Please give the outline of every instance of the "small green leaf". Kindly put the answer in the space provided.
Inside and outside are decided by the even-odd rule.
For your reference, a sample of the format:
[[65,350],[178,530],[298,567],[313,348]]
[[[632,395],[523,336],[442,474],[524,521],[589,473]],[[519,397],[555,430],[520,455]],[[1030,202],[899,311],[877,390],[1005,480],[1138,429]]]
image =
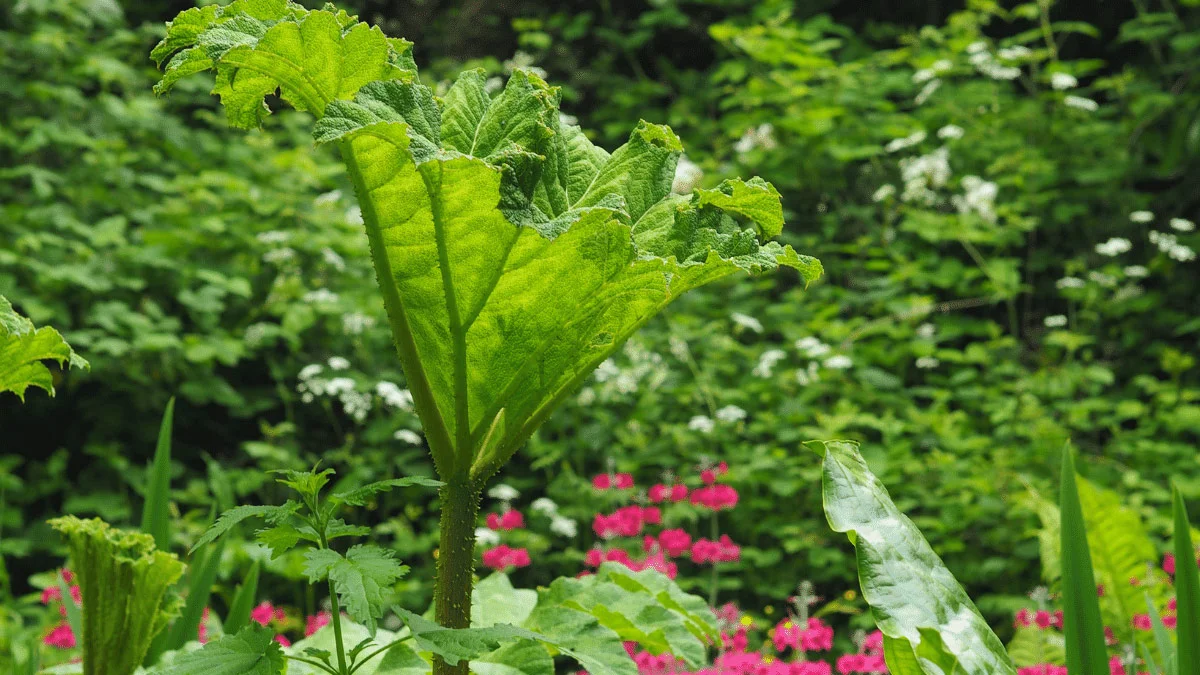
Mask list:
[[376,546],[358,545],[352,547],[343,555],[331,549],[312,549],[305,553],[305,572],[311,584],[327,578],[332,582],[342,606],[352,619],[361,623],[374,633],[377,617],[382,614],[385,599],[384,594],[393,584],[407,573],[408,569],[393,559],[393,552]]
[[1178,675],[1200,675],[1200,574],[1195,563],[1196,556],[1191,534],[1191,528],[1186,506],[1177,487],[1173,486],[1172,492],[1174,525],[1174,544],[1176,560],[1177,626],[1177,641],[1178,649],[1175,661],[1178,668]]
[[171,515],[169,510],[171,463],[171,438],[175,400],[173,396],[168,402],[161,422],[156,449],[152,465],[148,473],[148,480],[142,516],[141,527],[142,531],[153,536],[157,547],[161,550],[170,550],[170,533]]
[[11,391],[23,401],[26,389],[30,386],[42,388],[52,396],[55,392],[52,375],[42,361],[51,360],[58,362],[61,367],[68,364],[72,367],[91,368],[86,360],[76,354],[54,328],[44,327],[35,330],[31,321],[15,312],[11,304],[4,296],[0,296],[0,393]]
[[442,481],[421,477],[407,477],[380,481],[368,484],[353,490],[332,495],[331,500],[351,506],[364,506],[374,496],[380,493],[387,492],[394,488],[414,486],[437,488],[443,485]]
[[328,483],[330,477],[336,473],[333,469],[328,469],[318,472],[314,469],[309,471],[287,470],[277,470],[269,472],[282,475],[277,481],[293,489],[305,499],[313,500]]
[[1069,670],[1080,675],[1109,675],[1109,668],[1099,604],[1084,520],[1078,493],[1073,453],[1068,446],[1063,453],[1060,502],[1061,524],[1063,627],[1066,644],[1066,663]]
[[224,535],[232,528],[239,523],[250,518],[262,518],[272,523],[276,523],[285,519],[296,513],[300,507],[298,503],[290,500],[281,506],[238,506],[223,513],[218,519],[197,541],[190,551],[196,551],[199,547],[212,542]]
[[302,525],[298,527],[286,523],[256,531],[255,537],[258,542],[271,549],[272,553],[272,559],[276,559],[292,549],[302,540],[316,544],[320,544],[320,537],[307,525]]
[[199,650],[180,654],[168,665],[150,670],[152,675],[279,675],[284,672],[285,662],[281,647],[274,639],[274,633],[256,625],[251,625],[234,634],[224,636],[208,643]]

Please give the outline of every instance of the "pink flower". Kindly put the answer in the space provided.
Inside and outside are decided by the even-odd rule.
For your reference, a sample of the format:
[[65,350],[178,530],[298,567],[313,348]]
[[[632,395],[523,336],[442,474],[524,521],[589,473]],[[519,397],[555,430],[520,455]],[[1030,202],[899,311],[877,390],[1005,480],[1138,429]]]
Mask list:
[[838,658],[836,666],[838,671],[841,675],[848,675],[852,673],[888,673],[883,655],[861,654],[847,654]]
[[1135,614],[1132,618],[1131,623],[1134,629],[1144,631],[1148,631],[1152,629],[1152,623],[1148,614]]
[[656,507],[648,507],[644,509],[639,506],[633,505],[620,508],[610,515],[596,514],[593,523],[593,529],[597,536],[607,539],[619,536],[632,537],[640,535],[645,524],[656,524],[661,523],[661,511]]
[[1162,568],[1168,575],[1174,576],[1176,571],[1176,560],[1174,555],[1168,552],[1164,557]]
[[252,610],[250,616],[251,620],[263,626],[267,626],[273,621],[281,622],[286,620],[286,613],[281,609],[276,608],[273,604],[268,601],[263,601]]
[[1051,616],[1049,612],[1045,610],[1038,610],[1035,615],[1034,622],[1039,628],[1044,629],[1048,628],[1051,624]]
[[692,541],[691,536],[685,531],[681,529],[669,529],[661,532],[658,537],[657,542],[661,549],[668,555],[673,557],[677,557],[688,551]]
[[801,648],[805,651],[826,651],[832,649],[832,644],[834,633],[833,628],[816,617],[810,617],[807,624],[807,628],[801,632],[800,637]]
[[666,501],[669,495],[669,488],[663,484],[655,484],[648,489],[648,499],[653,503],[659,503]]
[[629,489],[633,488],[635,484],[632,475],[628,473],[618,473],[615,477],[615,485],[617,489]]
[[715,483],[716,479],[716,472],[710,469],[706,469],[701,472],[700,476],[702,481],[706,486],[710,486]]
[[1032,617],[1030,611],[1026,608],[1022,608],[1015,614],[1014,625],[1016,627],[1029,627],[1032,623]]
[[205,607],[202,612],[202,616],[197,631],[197,641],[202,644],[206,644],[208,640],[208,633],[209,627],[208,625],[210,613],[210,608]]
[[70,649],[76,646],[76,637],[68,623],[62,622],[55,627],[43,640],[44,645],[61,649]]
[[884,637],[881,631],[877,630],[867,636],[863,644],[863,649],[868,652],[881,652],[883,648],[883,639]]
[[670,499],[673,503],[677,503],[687,500],[689,491],[685,484],[675,484],[671,489]]
[[608,474],[598,474],[592,480],[592,484],[595,489],[600,490],[608,490],[612,485],[612,477]]
[[1043,664],[1018,669],[1018,675],[1067,675],[1066,667],[1052,664]]
[[500,528],[507,531],[524,528],[525,524],[523,516],[519,511],[513,510],[508,510],[500,518]]
[[722,485],[712,485],[694,490],[691,494],[690,500],[692,504],[714,510],[730,509],[737,505],[739,496],[737,492],[732,486]]
[[693,562],[698,564],[732,562],[740,561],[740,548],[729,539],[728,535],[722,535],[719,541],[715,542],[705,539],[700,539],[693,543],[690,551]]
[[1165,627],[1169,629],[1177,629],[1177,616],[1174,614],[1166,614],[1162,616],[1162,622]]
[[305,636],[310,637],[319,630],[330,623],[331,619],[331,613],[327,611],[322,611],[317,614],[306,617]]
[[662,517],[661,510],[657,507],[643,507],[641,515],[642,520],[645,524],[658,525],[662,525]]
[[831,665],[824,661],[811,662],[805,662],[796,662],[791,664],[790,675],[831,675]]
[[599,567],[604,560],[604,552],[598,548],[592,548],[585,554],[585,564],[591,567]]
[[277,634],[273,640],[278,643],[283,647],[290,647],[292,644],[290,640],[285,636],[281,634]]
[[521,548],[512,548],[503,544],[483,552],[482,561],[485,566],[498,571],[506,571],[512,568],[525,567],[532,564],[527,549]]

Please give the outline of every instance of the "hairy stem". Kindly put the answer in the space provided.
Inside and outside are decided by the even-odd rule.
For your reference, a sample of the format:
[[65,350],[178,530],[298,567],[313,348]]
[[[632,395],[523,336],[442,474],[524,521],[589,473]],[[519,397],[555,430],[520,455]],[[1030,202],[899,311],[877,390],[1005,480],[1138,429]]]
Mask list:
[[[470,626],[474,562],[475,525],[480,507],[481,483],[467,479],[449,480],[440,490],[441,504],[440,538],[434,599],[436,620],[441,625],[448,628],[466,628]],[[434,660],[433,675],[468,675],[470,665],[464,660],[452,667],[439,657]]]

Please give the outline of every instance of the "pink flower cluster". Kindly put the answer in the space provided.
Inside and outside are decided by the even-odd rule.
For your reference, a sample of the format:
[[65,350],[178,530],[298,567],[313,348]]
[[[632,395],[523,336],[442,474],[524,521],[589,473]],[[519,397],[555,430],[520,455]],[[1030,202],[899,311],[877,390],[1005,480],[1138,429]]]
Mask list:
[[677,483],[672,485],[657,484],[648,489],[647,497],[651,503],[678,503],[687,500],[689,492],[687,486],[681,483]]
[[832,649],[834,633],[833,628],[816,617],[809,617],[805,625],[798,624],[791,619],[786,619],[780,622],[774,629],[773,640],[776,650],[782,653],[789,647],[796,650],[807,651],[826,651]]
[[621,490],[631,489],[635,487],[634,479],[631,474],[625,473],[608,473],[596,475],[592,480],[592,484],[595,489],[603,491],[615,488]]
[[737,505],[739,497],[738,493],[733,487],[723,484],[716,484],[697,489],[692,492],[690,498],[691,504],[714,510],[732,509]]
[[514,548],[501,544],[486,551],[482,555],[482,561],[485,566],[498,571],[506,571],[513,568],[526,567],[532,563],[527,549],[523,548]]
[[740,561],[740,547],[732,542],[728,535],[722,535],[717,542],[706,539],[697,540],[692,546],[690,553],[693,562],[699,564],[713,564]]
[[332,618],[332,614],[327,611],[322,611],[315,615],[310,615],[306,617],[305,630],[305,637],[309,637],[325,626],[329,624]]
[[664,530],[656,537],[649,535],[644,536],[644,549],[648,552],[659,550],[672,557],[679,557],[688,551],[692,544],[692,537],[684,530],[676,528]]
[[635,505],[620,508],[610,515],[596,514],[593,523],[593,530],[597,536],[606,539],[617,537],[631,537],[638,536],[642,531],[645,525],[657,525],[662,523],[662,513],[658,507],[643,507]]
[[[54,626],[51,630],[43,639],[44,645],[61,649],[70,649],[75,647],[77,643],[75,635],[69,623],[62,621]],[[62,603],[62,592],[57,583],[44,589],[40,598],[43,605],[50,606],[57,602],[59,615],[65,618],[67,613],[65,604]],[[69,594],[77,606],[81,603],[81,590],[79,585],[69,585]],[[70,570],[64,569],[60,572],[62,580],[69,584],[76,578]]]
[[525,522],[522,514],[516,510],[508,510],[502,513],[489,513],[486,518],[487,527],[492,530],[501,531],[510,531],[525,528]]

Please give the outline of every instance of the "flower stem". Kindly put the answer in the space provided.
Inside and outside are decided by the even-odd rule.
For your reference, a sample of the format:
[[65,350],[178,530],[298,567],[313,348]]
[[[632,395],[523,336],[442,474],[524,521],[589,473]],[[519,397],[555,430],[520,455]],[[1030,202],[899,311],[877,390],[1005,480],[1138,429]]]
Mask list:
[[334,629],[336,649],[338,662],[338,671],[339,675],[348,675],[345,659],[345,651],[344,647],[339,604],[333,581],[328,580],[331,606],[331,620]]
[[[471,595],[473,586],[475,527],[480,505],[481,489],[477,481],[466,480],[448,481],[440,490],[441,502],[440,540],[437,561],[437,574],[434,597],[436,621],[445,628],[469,628],[471,619]],[[465,659],[453,667],[437,656],[434,662],[433,675],[468,675],[469,665]]]

